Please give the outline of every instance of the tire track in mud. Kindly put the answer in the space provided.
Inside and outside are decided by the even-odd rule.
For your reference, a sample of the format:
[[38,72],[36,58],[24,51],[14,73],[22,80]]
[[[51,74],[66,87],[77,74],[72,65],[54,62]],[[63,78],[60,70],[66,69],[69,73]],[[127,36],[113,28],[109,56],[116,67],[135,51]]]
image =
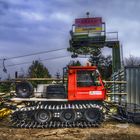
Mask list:
[[4,119],[6,120],[0,120],[0,140],[10,140],[8,139],[15,140],[41,140],[52,140],[80,140],[78,139],[85,140],[109,140],[107,139],[114,140],[139,140],[140,138],[140,125],[128,124],[121,124],[117,122],[106,122],[102,124],[99,128],[69,128],[51,129],[23,129],[11,128],[9,125],[8,120]]

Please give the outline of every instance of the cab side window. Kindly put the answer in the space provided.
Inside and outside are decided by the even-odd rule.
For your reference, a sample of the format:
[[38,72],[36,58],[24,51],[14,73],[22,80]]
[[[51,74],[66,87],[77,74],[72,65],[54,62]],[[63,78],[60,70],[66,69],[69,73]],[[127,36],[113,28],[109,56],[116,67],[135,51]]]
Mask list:
[[77,73],[77,87],[83,87],[96,86],[96,71],[92,71],[82,70],[78,70]]

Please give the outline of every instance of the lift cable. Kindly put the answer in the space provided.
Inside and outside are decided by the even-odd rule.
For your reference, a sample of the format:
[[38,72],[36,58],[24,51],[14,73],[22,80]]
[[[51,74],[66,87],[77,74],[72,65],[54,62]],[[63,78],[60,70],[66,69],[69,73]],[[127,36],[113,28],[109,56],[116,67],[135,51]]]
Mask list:
[[[15,64],[5,65],[5,67],[10,67],[19,65],[28,64],[32,63],[34,61],[27,61],[29,62],[24,62]],[[58,59],[66,57],[71,57],[67,55],[63,56],[62,56],[51,58],[44,59],[42,60],[38,60],[43,62],[44,61],[50,60],[57,59]]]
[[0,60],[7,60],[16,59],[20,58],[25,57],[36,55],[48,53],[62,50],[67,49],[68,48],[61,48],[59,49],[55,49],[47,51],[43,51],[29,54],[22,55],[18,56],[12,57],[1,59]]

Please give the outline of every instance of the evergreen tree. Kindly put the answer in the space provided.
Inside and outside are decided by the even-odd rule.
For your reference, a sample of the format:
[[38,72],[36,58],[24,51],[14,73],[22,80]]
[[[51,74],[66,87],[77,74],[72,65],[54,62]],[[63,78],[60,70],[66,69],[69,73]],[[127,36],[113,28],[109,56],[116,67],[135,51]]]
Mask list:
[[51,77],[51,74],[50,76],[48,69],[44,66],[45,65],[38,60],[34,60],[36,61],[33,61],[31,66],[29,67],[28,72],[28,76],[32,78],[42,78]]
[[1,83],[0,86],[0,92],[5,93],[9,93],[11,89],[11,83],[10,82],[8,83]]
[[78,60],[76,61],[73,60],[69,62],[68,66],[81,66],[80,60],[79,62]]
[[[31,65],[28,69],[28,76],[31,78],[50,78],[51,76],[48,70],[44,65],[43,63],[38,60],[34,60],[36,61],[33,61]],[[35,86],[36,88],[37,84],[44,84],[48,82],[44,81],[34,81],[32,82],[33,86]]]
[[105,80],[109,79],[112,74],[112,57],[110,55],[105,57],[105,56],[102,55],[102,54],[99,54],[91,56],[89,60],[93,66],[94,65],[97,66],[104,80],[105,78]]

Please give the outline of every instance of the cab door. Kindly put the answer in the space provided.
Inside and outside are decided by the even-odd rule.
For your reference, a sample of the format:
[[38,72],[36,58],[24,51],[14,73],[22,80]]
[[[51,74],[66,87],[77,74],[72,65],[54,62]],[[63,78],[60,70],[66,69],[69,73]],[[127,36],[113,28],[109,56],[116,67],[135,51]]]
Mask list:
[[75,99],[78,100],[104,100],[105,96],[105,91],[103,83],[102,84],[101,79],[99,75],[96,70],[90,70],[84,69],[86,70],[77,70],[76,73],[76,84]]

